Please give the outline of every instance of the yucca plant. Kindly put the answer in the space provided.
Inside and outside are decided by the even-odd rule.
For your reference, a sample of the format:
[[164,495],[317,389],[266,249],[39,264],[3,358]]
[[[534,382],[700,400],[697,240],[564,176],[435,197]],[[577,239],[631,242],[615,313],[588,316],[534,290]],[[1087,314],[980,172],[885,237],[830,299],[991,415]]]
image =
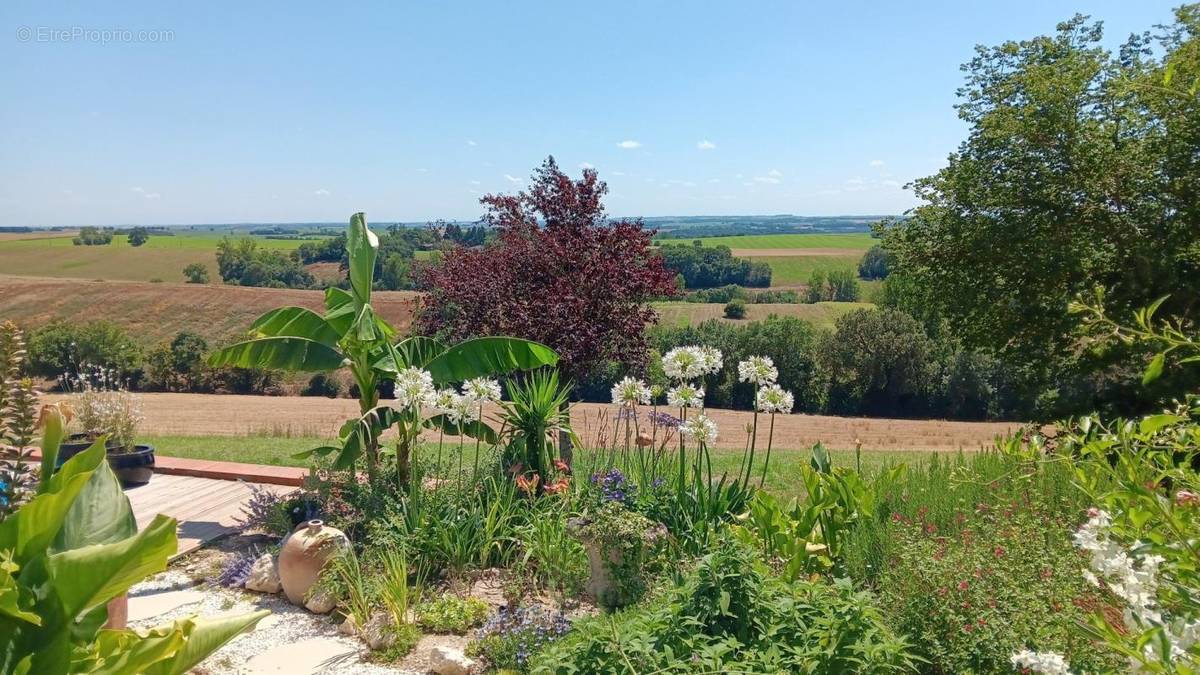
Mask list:
[[535,371],[526,376],[509,382],[507,390],[510,400],[502,403],[501,417],[506,431],[505,447],[506,463],[524,490],[532,494],[544,489],[555,469],[554,460],[558,459],[557,444],[559,432],[565,432],[574,444],[579,444],[571,428],[570,412],[568,405],[572,385],[561,382],[557,370],[548,368]]
[[[337,446],[318,447],[309,453],[334,454],[334,468],[351,470],[362,457],[371,478],[377,475],[381,434],[395,426],[402,439],[397,451],[398,475],[407,481],[407,449],[426,421],[379,403],[379,384],[391,380],[406,367],[425,368],[439,384],[553,365],[559,360],[556,352],[540,343],[509,337],[483,337],[448,346],[430,337],[413,337],[396,343],[397,331],[374,311],[370,301],[379,240],[369,229],[362,212],[351,217],[347,233],[350,291],[332,287],[326,290],[324,315],[302,307],[282,307],[262,315],[250,326],[250,339],[216,351],[208,357],[209,365],[311,372],[348,369],[359,389],[360,416],[342,425]],[[488,433],[483,424],[456,427],[455,432],[470,435]]]

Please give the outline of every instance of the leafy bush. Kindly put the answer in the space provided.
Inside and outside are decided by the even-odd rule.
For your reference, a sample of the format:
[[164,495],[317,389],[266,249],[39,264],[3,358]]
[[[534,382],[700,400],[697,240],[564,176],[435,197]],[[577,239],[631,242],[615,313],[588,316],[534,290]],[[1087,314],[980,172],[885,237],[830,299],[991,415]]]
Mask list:
[[148,229],[140,226],[130,229],[127,235],[127,240],[130,246],[135,247],[139,247],[146,243],[149,240],[150,236]]
[[530,659],[545,647],[558,641],[570,630],[570,623],[562,613],[556,613],[537,605],[512,608],[502,606],[495,616],[484,625],[468,645],[466,653],[471,656],[481,658],[492,670],[510,670],[522,673],[529,672]]
[[582,545],[568,534],[566,526],[566,510],[552,505],[546,511],[533,518],[525,525],[517,529],[517,536],[522,552],[521,563],[527,569],[531,568],[535,580],[552,593],[557,594],[560,599],[578,595],[582,590],[589,571],[586,553]]
[[225,282],[239,285],[281,288],[309,288],[315,283],[312,275],[303,269],[297,257],[287,255],[277,250],[262,248],[252,237],[244,237],[235,240],[226,237],[218,244],[217,257],[219,273]]
[[150,352],[146,358],[144,379],[142,383],[143,388],[168,391],[201,392],[209,390],[213,387],[212,374],[202,361],[208,348],[207,342],[198,334],[182,330],[170,342],[161,344]]
[[745,300],[736,299],[727,303],[724,307],[724,317],[728,319],[741,319],[745,318],[747,312]]
[[933,344],[917,321],[908,315],[892,310],[861,309],[849,313],[836,320],[836,331],[822,342],[820,356],[824,370],[831,374],[830,409],[835,412],[879,414],[890,413],[913,414],[923,412],[930,407],[931,393],[935,391],[936,363]]
[[463,598],[452,594],[448,594],[430,602],[419,604],[415,610],[417,622],[422,628],[435,633],[447,633],[464,634],[470,629],[481,625],[487,617],[489,610],[488,604],[480,599],[471,597]]
[[809,280],[806,291],[806,300],[811,303],[826,301],[858,301],[860,296],[859,284],[852,270],[832,270],[827,273],[821,270],[815,270]]
[[901,672],[913,669],[907,644],[890,630],[866,593],[855,592],[847,581],[784,583],[763,573],[763,565],[749,549],[725,537],[703,558],[682,584],[651,601],[617,614],[582,620],[564,639],[551,643],[535,660],[534,673],[757,672],[845,673],[850,672]]
[[111,228],[100,229],[92,226],[86,226],[81,228],[79,234],[72,240],[74,245],[79,246],[107,245],[111,243],[113,236],[113,232]]
[[340,386],[336,379],[325,373],[317,373],[312,376],[307,384],[300,392],[301,396],[324,396],[330,398],[336,398],[340,391]]
[[183,273],[188,283],[205,284],[209,282],[209,274],[208,267],[202,263],[191,263],[183,268]]
[[881,245],[875,244],[865,253],[858,266],[858,274],[862,279],[871,280],[882,280],[888,276],[891,257]]
[[658,248],[666,267],[673,272],[682,276],[688,288],[709,288],[732,284],[750,287],[770,287],[771,271],[769,265],[763,262],[737,258],[733,256],[730,248],[722,245],[706,247],[696,240],[692,245],[667,244]]
[[[75,376],[84,363],[115,370],[121,380],[135,380],[139,377],[142,358],[141,350],[122,328],[108,321],[99,321],[77,324],[56,320],[30,334],[28,350],[31,370],[34,374],[52,378],[62,375]],[[131,385],[137,382],[126,382]]]

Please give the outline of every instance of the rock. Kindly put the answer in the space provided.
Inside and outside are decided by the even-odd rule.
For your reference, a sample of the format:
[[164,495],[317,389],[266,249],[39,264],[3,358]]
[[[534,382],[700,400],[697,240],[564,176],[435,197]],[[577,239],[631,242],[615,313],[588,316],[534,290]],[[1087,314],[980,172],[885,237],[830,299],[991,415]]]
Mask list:
[[305,601],[304,606],[308,611],[318,614],[326,614],[332,611],[336,607],[337,599],[325,590],[317,590]]
[[281,591],[282,587],[273,558],[269,552],[257,558],[253,564],[244,587],[248,590],[264,593],[275,594]]
[[392,626],[391,619],[387,614],[378,613],[371,616],[361,632],[361,636],[363,640],[371,650],[376,651],[387,649],[395,643],[396,636]]
[[343,635],[352,636],[358,634],[359,628],[353,616],[347,616],[345,620],[338,626],[338,632]]
[[429,659],[429,669],[439,675],[468,675],[476,666],[476,662],[464,654],[462,650],[450,647],[438,646],[431,649]]

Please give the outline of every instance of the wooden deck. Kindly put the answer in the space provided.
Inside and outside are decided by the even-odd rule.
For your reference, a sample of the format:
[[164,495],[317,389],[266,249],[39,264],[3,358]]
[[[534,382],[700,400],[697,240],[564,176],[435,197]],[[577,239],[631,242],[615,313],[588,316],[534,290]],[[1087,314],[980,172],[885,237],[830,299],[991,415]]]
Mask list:
[[[148,484],[125,490],[130,501],[139,527],[144,527],[159,513],[175,518],[178,522],[178,549],[173,559],[194,551],[205,543],[235,530],[244,505],[251,496],[251,484],[240,481],[176,475],[156,474]],[[265,484],[256,486],[281,494],[293,491],[293,487]]]

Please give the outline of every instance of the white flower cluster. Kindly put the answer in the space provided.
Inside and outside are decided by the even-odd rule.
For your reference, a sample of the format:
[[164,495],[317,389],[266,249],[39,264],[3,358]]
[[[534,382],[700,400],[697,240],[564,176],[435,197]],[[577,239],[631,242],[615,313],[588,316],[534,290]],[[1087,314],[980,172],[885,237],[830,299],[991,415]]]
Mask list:
[[684,437],[689,438],[701,444],[710,444],[716,441],[718,433],[718,429],[717,424],[703,414],[699,414],[681,423],[679,430]]
[[1069,665],[1062,655],[1051,652],[1036,652],[1029,650],[1021,650],[1011,656],[1010,660],[1014,668],[1045,675],[1070,675]]
[[91,439],[102,435],[106,436],[109,443],[118,448],[130,448],[136,439],[137,432],[144,418],[141,410],[139,398],[125,390],[117,389],[107,390],[88,387],[83,388],[71,404],[80,428]]
[[462,390],[463,395],[467,396],[477,403],[490,402],[498,402],[501,398],[501,388],[499,382],[495,379],[484,377],[470,379],[463,383]]
[[651,391],[644,381],[630,377],[625,377],[611,389],[613,403],[623,406],[649,405],[651,401]]
[[668,405],[680,408],[699,408],[703,406],[705,392],[703,388],[689,384],[681,384],[667,391],[667,397]]
[[662,360],[664,372],[668,378],[677,381],[686,381],[693,380],[708,374],[715,374],[721,370],[723,363],[723,356],[720,350],[705,346],[686,346],[671,349],[664,355]]
[[777,384],[772,383],[762,387],[757,391],[755,403],[756,407],[760,412],[770,413],[791,414],[794,404],[794,395],[789,391],[785,390]]
[[761,386],[775,383],[778,376],[778,371],[770,357],[762,356],[752,356],[746,360],[739,362],[737,369],[739,381],[746,382]]
[[[1112,522],[1111,514],[1103,510],[1093,509],[1088,520],[1074,535],[1076,546],[1090,553],[1090,569],[1083,570],[1083,576],[1091,583],[1099,587],[1102,583],[1126,603],[1123,613],[1123,620],[1127,628],[1137,633],[1150,628],[1161,627],[1169,647],[1169,659],[1173,662],[1189,658],[1188,652],[1200,639],[1200,621],[1171,621],[1164,618],[1157,599],[1159,566],[1166,560],[1160,555],[1140,553],[1141,542],[1136,541],[1126,549],[1108,535]],[[1058,654],[1023,651],[1012,655],[1013,666],[1023,666],[1040,673],[1067,674],[1069,665]],[[1149,644],[1143,649],[1147,661],[1157,661],[1156,644]]]
[[409,367],[399,372],[395,380],[395,397],[397,401],[397,406],[401,409],[412,407],[420,408],[425,405],[432,405],[437,397],[430,373],[423,369],[415,367]]

